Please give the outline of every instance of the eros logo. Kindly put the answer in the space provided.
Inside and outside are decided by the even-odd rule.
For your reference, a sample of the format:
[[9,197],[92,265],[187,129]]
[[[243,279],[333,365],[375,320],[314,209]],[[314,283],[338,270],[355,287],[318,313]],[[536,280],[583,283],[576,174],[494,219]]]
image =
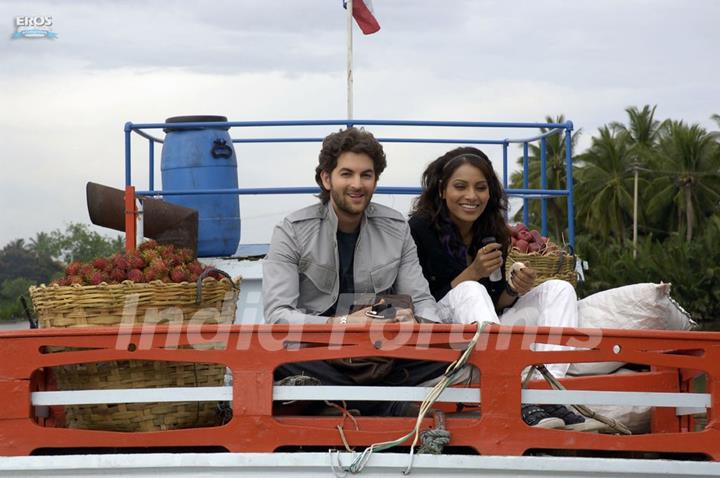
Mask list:
[[16,27],[51,27],[53,24],[53,20],[52,16],[17,16],[15,20]]
[[15,16],[15,24],[16,32],[10,37],[13,39],[25,38],[30,39],[44,38],[49,39],[56,39],[59,35],[52,30],[53,23],[53,16]]

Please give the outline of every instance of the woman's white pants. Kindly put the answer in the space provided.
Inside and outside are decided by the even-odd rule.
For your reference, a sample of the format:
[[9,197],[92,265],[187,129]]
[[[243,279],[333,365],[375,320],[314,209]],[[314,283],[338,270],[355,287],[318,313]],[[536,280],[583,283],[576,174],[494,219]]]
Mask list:
[[[487,321],[508,325],[541,326],[552,327],[578,327],[577,297],[574,288],[570,283],[560,280],[549,280],[537,286],[521,297],[512,307],[507,309],[498,317],[489,294],[483,285],[474,281],[463,282],[451,290],[438,304],[441,310],[441,315],[449,322],[466,324]],[[556,377],[566,376],[569,364],[547,364],[548,370]],[[571,348],[553,344],[533,343],[532,349],[538,351],[549,351],[566,350]]]

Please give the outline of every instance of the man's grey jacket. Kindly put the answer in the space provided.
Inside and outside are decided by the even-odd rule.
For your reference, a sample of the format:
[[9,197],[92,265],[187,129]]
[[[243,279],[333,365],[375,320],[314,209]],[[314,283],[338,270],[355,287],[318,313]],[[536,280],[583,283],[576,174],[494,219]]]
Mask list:
[[[263,297],[265,320],[270,323],[325,323],[328,318],[320,315],[329,309],[338,300],[339,286],[339,265],[337,239],[337,217],[330,202],[307,207],[291,213],[274,229],[270,249],[263,263]],[[363,216],[354,256],[354,285],[356,293],[385,294],[407,294],[412,297],[416,315],[435,322],[440,322],[435,301],[431,295],[417,258],[416,247],[404,217],[397,211],[382,205],[370,203]]]

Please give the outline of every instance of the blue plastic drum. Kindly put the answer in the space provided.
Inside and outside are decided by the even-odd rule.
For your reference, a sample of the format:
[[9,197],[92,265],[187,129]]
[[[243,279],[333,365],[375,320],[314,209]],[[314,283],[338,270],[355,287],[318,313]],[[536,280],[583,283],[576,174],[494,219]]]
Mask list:
[[[166,135],[163,146],[161,164],[163,191],[222,189],[236,189],[238,185],[236,156],[227,127],[213,127],[189,129],[169,128],[165,129]],[[196,209],[199,215],[198,257],[229,256],[236,252],[240,238],[240,218],[239,199],[237,195],[224,194],[220,195],[166,196],[165,200],[172,203]],[[228,118],[221,116],[181,116],[166,119],[166,123],[226,122]]]

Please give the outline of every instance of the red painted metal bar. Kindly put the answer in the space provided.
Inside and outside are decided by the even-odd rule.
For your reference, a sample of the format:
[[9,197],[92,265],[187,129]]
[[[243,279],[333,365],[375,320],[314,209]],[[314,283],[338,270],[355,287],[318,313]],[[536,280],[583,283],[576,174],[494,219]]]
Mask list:
[[134,186],[129,185],[125,187],[125,222],[126,244],[126,252],[130,253],[136,250],[137,244],[136,245],[137,237],[136,231],[137,223],[136,225],[138,210],[137,212],[135,190]]
[[[453,361],[474,333],[474,326],[386,324],[382,327],[350,326],[344,328],[322,325],[301,327],[282,325],[182,327],[179,344],[223,343],[223,350],[168,349],[168,327],[119,329],[115,327],[99,328],[49,329],[0,333],[0,392],[4,405],[0,410],[0,455],[27,455],[38,449],[101,447],[188,447],[219,446],[233,452],[271,452],[285,446],[343,446],[336,427],[344,423],[346,437],[351,446],[363,446],[400,437],[413,427],[414,418],[357,417],[358,429],[341,417],[289,416],[273,415],[273,370],[282,363],[343,357],[382,356],[444,361]],[[452,436],[451,446],[469,447],[484,455],[520,455],[532,449],[581,450],[701,454],[720,462],[720,427],[715,410],[720,408],[720,333],[700,332],[634,331],[571,329],[532,328],[492,326],[483,335],[469,361],[481,371],[481,417],[448,417],[446,425]],[[64,364],[133,359],[226,364],[233,372],[233,418],[225,425],[211,428],[135,433],[45,427],[31,414],[30,393],[45,386],[37,371]],[[712,394],[707,426],[701,431],[691,432],[673,412],[659,416],[654,433],[632,436],[604,435],[527,427],[520,417],[520,372],[531,363],[621,361],[652,366],[655,370],[632,375],[568,378],[563,381],[569,390],[682,391],[683,378],[699,371],[707,374],[707,393]],[[530,344],[553,341],[565,345],[584,343],[591,349],[540,353],[530,350]],[[86,350],[44,354],[48,346],[81,347]],[[425,419],[424,427],[432,426],[432,419]]]

